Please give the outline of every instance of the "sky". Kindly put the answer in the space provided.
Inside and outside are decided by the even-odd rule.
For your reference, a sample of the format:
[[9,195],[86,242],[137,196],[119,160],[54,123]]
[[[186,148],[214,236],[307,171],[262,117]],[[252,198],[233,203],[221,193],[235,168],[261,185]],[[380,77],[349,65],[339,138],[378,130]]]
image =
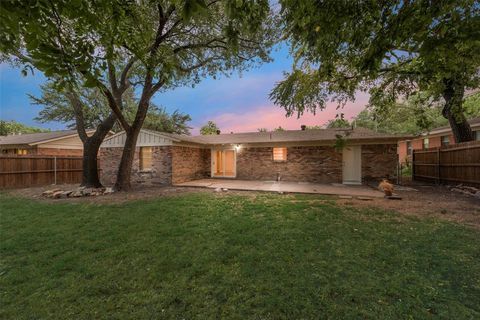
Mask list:
[[[359,113],[366,105],[368,98],[365,94],[358,94],[355,101],[346,105],[343,109],[337,110],[335,103],[330,103],[326,109],[315,114],[306,113],[298,120],[296,115],[286,118],[284,109],[270,101],[268,95],[277,82],[283,78],[283,72],[290,71],[292,66],[292,59],[289,55],[287,46],[279,46],[272,53],[273,61],[242,73],[215,79],[209,78],[205,79],[194,87],[180,87],[168,92],[157,93],[152,100],[157,105],[165,107],[170,112],[177,110],[190,115],[192,119],[190,123],[192,134],[198,134],[200,127],[210,120],[214,121],[223,133],[236,132],[250,132],[262,128],[273,129],[279,126],[292,130],[300,129],[300,125],[323,125],[329,120],[335,118],[336,114],[343,113],[346,119],[350,119]],[[20,69],[12,67],[6,64],[0,64],[0,120],[14,120],[28,125],[57,130],[64,129],[66,124],[55,122],[41,124],[34,120],[41,108],[30,103],[28,94],[40,96],[40,85],[47,80],[41,72],[37,71],[25,77],[21,75]]]

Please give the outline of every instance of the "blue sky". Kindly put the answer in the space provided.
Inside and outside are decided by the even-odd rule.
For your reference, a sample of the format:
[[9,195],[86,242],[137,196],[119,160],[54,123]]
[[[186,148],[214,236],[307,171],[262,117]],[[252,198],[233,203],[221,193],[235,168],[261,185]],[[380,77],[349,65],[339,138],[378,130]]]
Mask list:
[[[293,63],[286,47],[282,46],[272,53],[273,62],[264,64],[241,75],[236,74],[229,77],[221,77],[215,80],[207,78],[193,88],[189,87],[180,87],[168,92],[158,93],[153,99],[154,103],[165,107],[170,111],[177,109],[192,116],[192,120],[193,134],[198,133],[198,129],[209,120],[215,121],[224,132],[236,132],[255,131],[259,128],[272,129],[279,126],[289,129],[299,129],[301,124],[312,125],[320,125],[333,118],[339,112],[333,103],[325,110],[314,115],[306,114],[300,120],[295,117],[286,118],[284,110],[270,101],[268,95],[276,82],[282,79],[284,71],[289,71]],[[39,123],[34,120],[41,108],[30,104],[27,94],[40,95],[39,87],[46,79],[38,70],[34,75],[22,76],[19,69],[5,64],[0,64],[0,119],[5,120],[13,120],[30,125],[56,130],[65,128],[65,124],[55,122],[43,124]],[[367,96],[359,95],[354,103],[348,104],[343,111],[348,119],[357,114],[366,104]]]

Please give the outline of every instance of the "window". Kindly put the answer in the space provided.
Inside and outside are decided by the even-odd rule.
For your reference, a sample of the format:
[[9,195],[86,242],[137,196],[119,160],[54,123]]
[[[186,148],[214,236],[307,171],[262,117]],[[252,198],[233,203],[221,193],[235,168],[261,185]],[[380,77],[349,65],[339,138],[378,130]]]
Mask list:
[[480,141],[480,130],[476,131],[474,131],[474,138],[476,141]]
[[25,149],[16,149],[16,150],[15,154],[20,155],[25,155],[27,154],[27,150]]
[[140,167],[140,171],[150,171],[152,167],[152,147],[140,147],[139,162]]
[[449,136],[441,136],[441,145],[444,146],[448,146],[450,143]]
[[423,149],[428,149],[429,147],[429,138],[424,138],[423,141]]
[[411,141],[407,141],[406,143],[407,149],[407,155],[412,155],[412,145]]
[[273,160],[276,161],[286,161],[287,159],[287,148],[283,147],[281,148],[273,148]]

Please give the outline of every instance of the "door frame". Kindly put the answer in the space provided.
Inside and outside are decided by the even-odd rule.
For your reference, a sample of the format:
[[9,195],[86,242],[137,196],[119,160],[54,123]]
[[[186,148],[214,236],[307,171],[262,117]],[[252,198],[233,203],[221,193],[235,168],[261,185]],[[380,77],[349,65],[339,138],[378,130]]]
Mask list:
[[[225,147],[221,148],[211,148],[211,177],[214,178],[224,178],[228,179],[228,178],[232,179],[237,177],[237,152],[236,148],[232,147]],[[229,150],[233,151],[234,155],[234,161],[233,165],[234,171],[234,175],[232,176],[225,176],[224,172],[223,175],[219,176],[215,175],[215,168],[216,152],[219,151],[224,152],[226,151]],[[225,157],[223,157],[223,170],[225,173]]]
[[[354,150],[351,152],[358,153],[353,155],[353,159],[349,159],[347,164],[346,153],[342,150],[342,183],[350,185],[362,185],[362,145],[352,145],[350,146],[346,146],[344,149],[348,148]],[[353,166],[356,178],[347,180],[345,176],[346,171],[345,169],[347,165]],[[354,161],[353,164],[349,162]]]

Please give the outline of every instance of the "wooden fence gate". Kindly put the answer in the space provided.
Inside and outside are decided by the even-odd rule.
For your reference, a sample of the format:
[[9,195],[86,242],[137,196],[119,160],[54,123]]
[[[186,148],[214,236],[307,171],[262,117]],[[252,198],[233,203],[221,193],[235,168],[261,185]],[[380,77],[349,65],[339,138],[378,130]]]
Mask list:
[[71,184],[80,183],[82,179],[82,157],[68,157],[42,156],[28,155],[26,156],[0,156],[0,188],[20,188],[34,186],[39,186],[53,184]]
[[424,150],[414,150],[412,156],[412,161],[413,179],[417,181],[424,181],[438,183],[462,183],[476,186],[480,186],[480,141],[474,141],[470,142],[462,143],[441,147],[431,148]]

